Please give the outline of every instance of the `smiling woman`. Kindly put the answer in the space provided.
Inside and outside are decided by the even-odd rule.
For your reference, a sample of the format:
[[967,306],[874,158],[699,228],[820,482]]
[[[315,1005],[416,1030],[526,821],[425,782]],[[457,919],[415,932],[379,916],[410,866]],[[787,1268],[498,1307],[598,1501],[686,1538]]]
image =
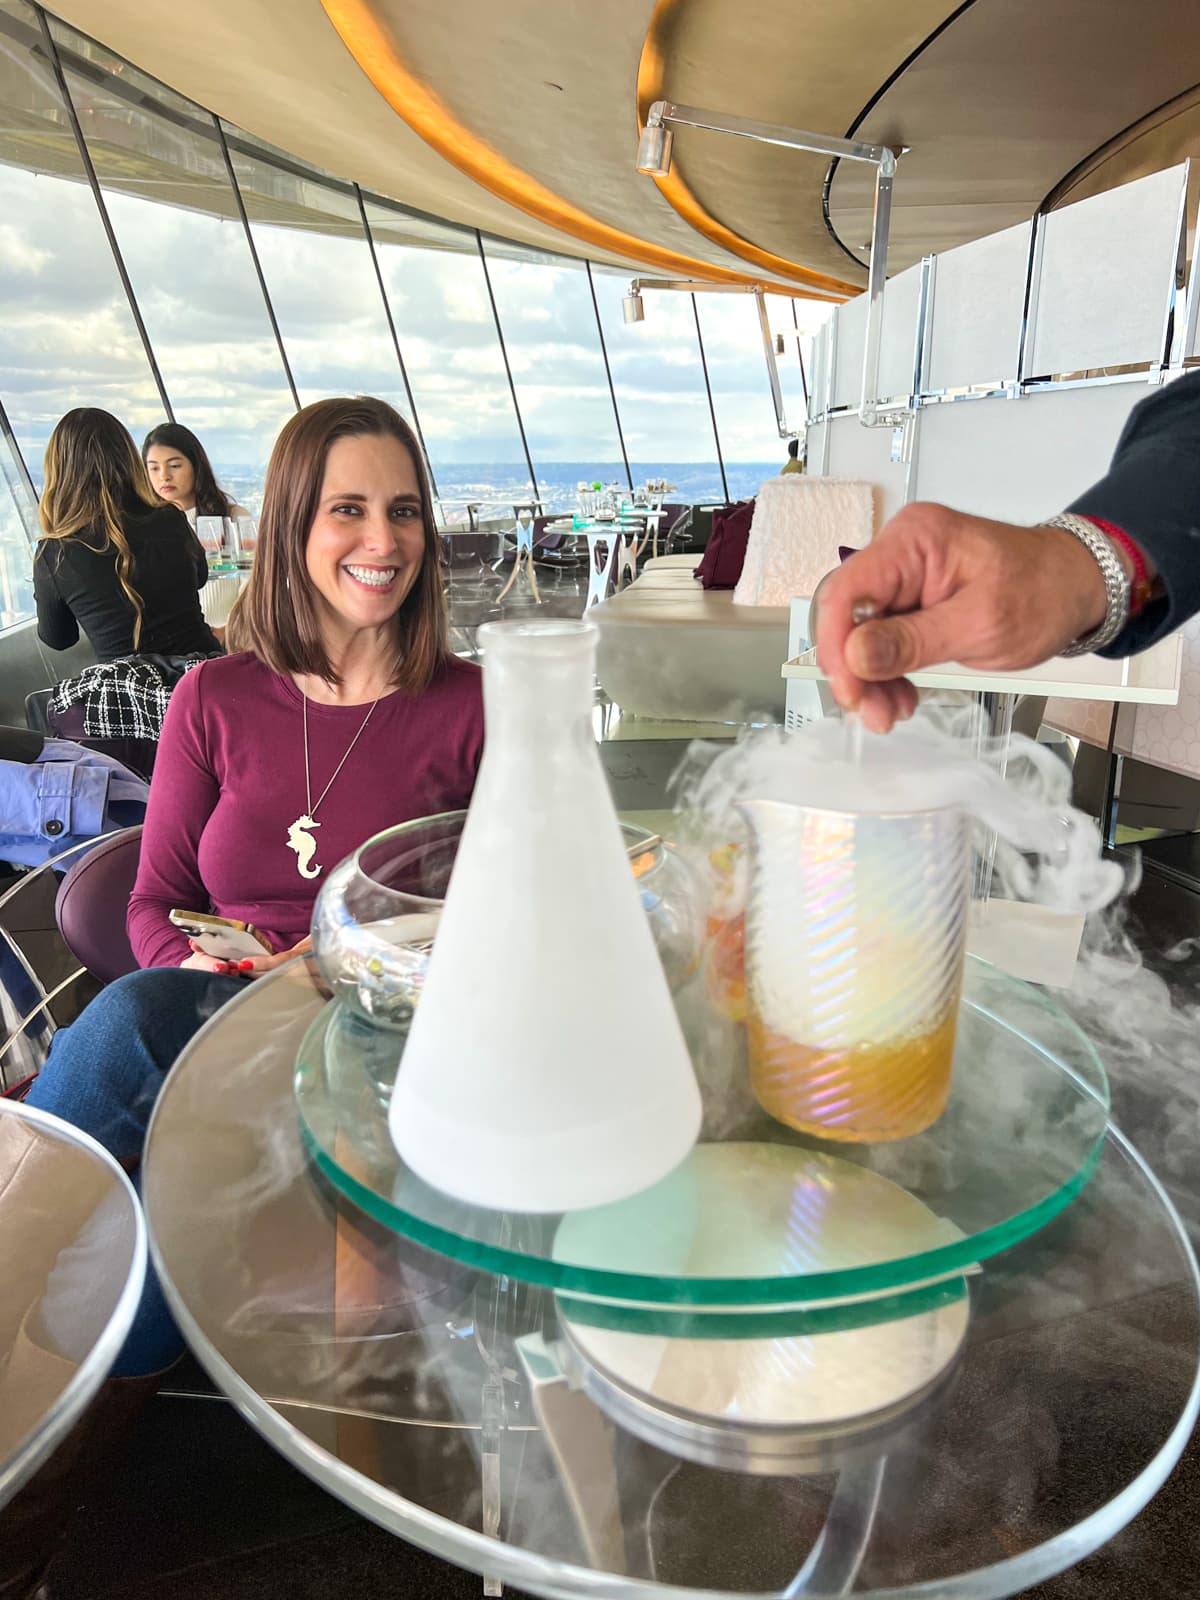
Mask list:
[[[107,986],[73,1025],[59,1031],[30,1101],[85,1128],[128,1163],[137,1160],[150,1108],[167,1068],[201,1023],[242,984],[308,948],[313,899],[323,871],[387,825],[468,805],[483,745],[480,670],[447,653],[444,605],[428,484],[410,428],[385,401],[361,399],[325,400],[300,411],[283,429],[268,467],[256,565],[233,625],[246,652],[204,663],[185,677],[173,695],[163,731],[127,923],[133,950],[147,969]],[[216,913],[264,929],[274,953],[246,959],[235,968],[204,953],[169,920],[171,911]],[[118,1371],[152,1371],[170,1357],[178,1340],[152,1283]]]
[[[235,637],[275,671],[292,674],[311,698],[332,703],[359,703],[390,688],[423,691],[446,658],[446,621],[431,497],[415,435],[401,416],[382,399],[328,399],[305,408],[283,428],[270,459],[254,572],[230,619]],[[379,575],[394,570],[394,579],[385,584]]]

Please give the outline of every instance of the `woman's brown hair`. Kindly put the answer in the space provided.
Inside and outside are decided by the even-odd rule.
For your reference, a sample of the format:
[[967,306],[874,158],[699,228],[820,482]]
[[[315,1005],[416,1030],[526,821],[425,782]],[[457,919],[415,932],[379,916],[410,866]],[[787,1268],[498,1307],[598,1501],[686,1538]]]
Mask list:
[[135,651],[140,641],[143,619],[143,602],[135,587],[132,554],[122,523],[132,509],[155,509],[162,504],[151,485],[145,467],[131,435],[115,417],[99,408],[78,408],[65,414],[51,433],[44,457],[44,486],[38,508],[44,541],[63,540],[92,532],[104,535],[98,550],[115,549],[117,578],[135,613],[133,639]]
[[268,464],[253,574],[230,615],[227,641],[232,648],[249,650],[277,673],[312,674],[334,685],[340,681],[323,643],[314,589],[306,564],[307,542],[317,511],[329,448],[346,437],[392,436],[409,451],[419,487],[425,546],[420,571],[395,620],[395,654],[390,680],[399,689],[414,693],[427,687],[448,655],[446,613],[430,487],[416,436],[406,421],[387,402],[371,397],[326,399],[308,406],[287,422],[276,441]]

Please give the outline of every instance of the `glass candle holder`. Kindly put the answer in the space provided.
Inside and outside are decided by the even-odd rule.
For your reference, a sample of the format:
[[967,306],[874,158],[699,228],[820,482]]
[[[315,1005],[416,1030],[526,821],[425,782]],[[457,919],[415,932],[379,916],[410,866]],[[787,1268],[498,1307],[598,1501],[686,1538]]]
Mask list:
[[[314,954],[334,994],[369,1022],[385,1028],[408,1029],[418,1000],[467,812],[459,811],[411,821],[376,835],[329,873],[317,899],[313,922]],[[669,986],[678,991],[696,970],[701,948],[701,890],[689,867],[674,849],[639,826],[620,824],[635,882]]]

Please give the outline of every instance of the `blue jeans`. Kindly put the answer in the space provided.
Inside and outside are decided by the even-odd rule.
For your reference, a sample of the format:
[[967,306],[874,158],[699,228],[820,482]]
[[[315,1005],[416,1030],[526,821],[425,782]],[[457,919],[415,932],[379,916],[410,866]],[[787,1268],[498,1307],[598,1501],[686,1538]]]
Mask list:
[[[46,1064],[29,1091],[28,1103],[54,1115],[90,1134],[130,1171],[140,1162],[149,1117],[168,1071],[188,1041],[218,1008],[244,988],[244,980],[177,968],[157,968],[132,973],[104,988],[74,1023],[55,1034]],[[179,1354],[184,1344],[169,1312],[153,1267],[148,1265],[145,1291],[130,1333],[113,1369],[114,1375],[127,1376],[159,1371]]]

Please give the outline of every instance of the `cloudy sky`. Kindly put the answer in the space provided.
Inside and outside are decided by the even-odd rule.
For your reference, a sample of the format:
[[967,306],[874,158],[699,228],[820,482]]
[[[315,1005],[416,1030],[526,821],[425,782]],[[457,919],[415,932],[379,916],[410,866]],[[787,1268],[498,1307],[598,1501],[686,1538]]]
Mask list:
[[[88,191],[82,183],[0,167],[0,267],[4,312],[0,327],[0,393],[35,473],[46,436],[58,417],[73,405],[99,404],[119,414],[137,434],[161,419],[161,408]],[[110,214],[173,407],[225,466],[261,463],[292,405],[243,234],[236,223],[112,192]],[[427,443],[435,463],[519,462],[520,442],[479,258],[386,243],[380,247],[381,267]],[[619,460],[620,453],[586,276],[582,270],[497,259],[488,264],[533,461]],[[336,392],[375,392],[404,407],[403,391],[367,248],[361,241],[254,224],[255,241],[302,402]],[[689,297],[647,293],[645,322],[626,327],[619,312],[626,279],[597,272],[595,285],[631,460],[707,461],[715,455]],[[708,295],[699,304],[725,459],[767,462],[780,454],[752,298]],[[795,359],[781,361],[791,386],[790,409],[800,415]],[[773,301],[772,324],[791,326],[790,304]]]

